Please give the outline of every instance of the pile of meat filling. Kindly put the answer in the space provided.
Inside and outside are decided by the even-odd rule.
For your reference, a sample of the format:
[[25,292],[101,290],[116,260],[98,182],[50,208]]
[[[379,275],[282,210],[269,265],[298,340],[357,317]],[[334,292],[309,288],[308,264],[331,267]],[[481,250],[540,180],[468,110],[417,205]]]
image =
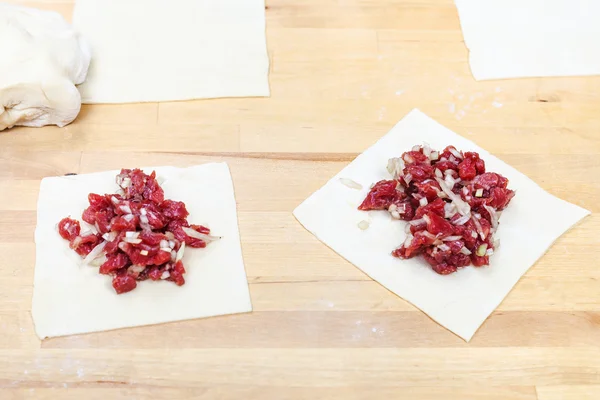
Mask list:
[[496,173],[486,171],[485,163],[476,152],[462,152],[450,145],[440,153],[425,145],[414,147],[399,158],[390,158],[387,168],[393,178],[375,183],[359,208],[363,210],[387,210],[394,219],[408,221],[406,241],[391,254],[397,257],[406,259],[421,255],[432,267],[435,272],[445,275],[472,264],[477,267],[489,264],[489,259],[500,244],[493,239],[499,223],[500,212],[506,208],[516,193],[508,187],[508,179]]
[[100,274],[111,275],[113,288],[119,294],[131,291],[137,286],[137,282],[149,279],[171,281],[180,286],[185,283],[184,275],[185,269],[182,260],[186,247],[203,248],[209,243],[219,238],[210,235],[209,228],[199,225],[192,225],[186,220],[189,214],[183,202],[164,199],[164,193],[156,179],[155,171],[148,175],[138,169],[123,169],[116,178],[120,193],[100,195],[92,193],[88,196],[89,206],[84,212],[81,219],[95,228],[82,233],[79,221],[66,217],[58,223],[58,230],[61,237],[70,242],[70,247],[84,258],[84,264],[99,266]]

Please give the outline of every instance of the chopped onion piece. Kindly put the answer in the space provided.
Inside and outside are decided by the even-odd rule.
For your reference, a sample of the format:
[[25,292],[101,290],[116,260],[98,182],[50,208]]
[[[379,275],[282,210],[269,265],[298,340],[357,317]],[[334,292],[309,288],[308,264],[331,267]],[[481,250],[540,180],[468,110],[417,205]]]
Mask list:
[[490,214],[492,227],[496,230],[499,224],[499,218],[496,212],[493,207],[486,205],[484,205],[484,207],[488,212]]
[[480,245],[476,252],[476,255],[482,257],[486,255],[487,248],[487,244],[485,243],[481,245]]
[[439,152],[437,151],[432,151],[429,157],[431,159],[429,160],[435,161],[439,159]]
[[396,219],[400,219],[400,213],[397,211],[391,211],[390,213],[392,217],[392,218]]
[[474,219],[473,217],[472,219],[480,236],[482,240],[484,240],[486,239],[486,235],[484,233],[481,225],[477,217],[477,215],[474,215]]
[[413,238],[412,234],[408,234],[403,244],[405,248],[406,247],[409,247],[414,237]]
[[140,210],[140,214],[145,216],[146,214],[147,216],[147,210],[145,208],[141,208]]
[[421,147],[422,146],[416,145],[412,147],[412,151],[420,151]]
[[478,197],[479,198],[483,196],[483,190],[484,189],[480,188],[478,189],[477,189],[475,193],[475,197]]
[[138,239],[130,238],[125,237],[122,241],[127,243],[134,244],[138,244],[142,243],[142,239],[136,238]]
[[436,178],[436,180],[444,192],[451,200],[457,208],[458,212],[462,215],[470,215],[470,208],[469,204],[463,201],[459,196],[452,192],[452,190],[448,188],[445,182],[441,178]]
[[108,232],[110,233],[105,233],[102,237],[105,241],[110,242],[111,242],[115,240],[117,236],[117,232]]
[[424,197],[419,200],[420,207],[421,206],[426,206],[428,203],[428,201],[426,197]]
[[161,249],[162,248],[166,248],[170,245],[169,244],[167,240],[161,240],[159,245]]
[[169,240],[169,246],[172,250],[174,248],[176,243],[175,242],[174,240]]
[[462,236],[456,235],[454,236],[449,236],[445,238],[441,239],[444,241],[454,241],[462,239]]
[[470,255],[473,253],[470,250],[463,246],[460,251],[462,254],[466,255]]
[[445,203],[444,208],[445,214],[445,218],[450,219],[457,213],[456,206],[453,204],[455,203]]
[[123,205],[119,207],[121,211],[125,213],[126,214],[132,214],[132,212],[131,208],[127,205]]
[[140,215],[140,222],[141,224],[145,224],[145,225],[149,224],[149,220],[147,216],[148,215]]
[[449,251],[450,249],[450,247],[448,245],[442,244],[437,247],[442,251]]
[[171,253],[171,261],[174,262],[175,262],[177,256],[177,252],[174,250],[172,250]]
[[128,268],[128,272],[135,274],[138,274],[142,272],[146,269],[146,266],[140,265],[132,265]]
[[431,222],[430,218],[426,215],[423,215],[422,219],[428,224],[432,223]]
[[128,238],[137,239],[139,237],[140,233],[136,231],[128,231],[125,233],[125,237]]
[[471,216],[470,215],[466,215],[461,217],[454,222],[455,225],[460,226],[461,226],[467,223],[471,218]]
[[119,201],[115,196],[111,196],[111,202],[114,203],[112,204],[116,206],[119,202]]
[[170,252],[168,253],[170,253],[172,249],[169,247],[160,247],[160,251]]
[[105,254],[103,254],[91,261],[88,265],[94,267],[99,267],[107,261],[107,258]]
[[413,176],[409,173],[404,176],[404,180],[408,186],[409,184],[410,186],[410,182],[411,183]]
[[146,250],[141,250],[140,253],[140,255],[145,256],[149,255],[148,254],[148,251]]
[[404,161],[400,158],[390,158],[388,161],[387,169],[390,174],[396,179],[401,176],[403,175],[404,165]]
[[206,242],[210,242],[215,241],[221,239],[221,237],[214,236],[201,233],[193,229],[185,227],[182,227],[183,232],[184,231],[187,236],[205,241]]
[[436,177],[441,178],[439,179],[443,178],[443,173],[442,175],[441,169],[440,171],[437,167],[434,172]]
[[422,225],[427,223],[427,221],[424,216],[423,218],[417,219],[410,221],[409,220],[409,224],[413,226],[417,226]]
[[391,204],[388,208],[388,209],[391,213],[391,211],[396,211],[398,207],[397,206],[396,204]]
[[93,260],[101,255],[107,242],[103,240],[103,242],[99,244],[91,250],[91,251],[83,260],[83,265],[87,265]]
[[130,222],[134,219],[134,215],[132,214],[126,214],[124,217],[125,220],[129,222]]
[[182,242],[180,247],[176,254],[176,257],[175,261],[177,262],[182,260],[184,254],[185,248],[185,242]]
[[406,163],[410,164],[414,162],[414,158],[410,155],[409,154],[405,154],[403,158],[403,159]]
[[437,240],[438,238],[434,235],[426,230],[420,232],[422,235],[432,240]]
[[453,190],[455,183],[459,181],[455,181],[451,175],[446,175],[445,179],[445,183],[447,184],[449,190]]
[[360,190],[364,187],[363,186],[353,180],[345,178],[340,178],[341,183],[343,184],[349,188],[353,189]]
[[485,254],[487,255],[485,256],[490,256],[494,254],[494,250],[490,248],[488,249],[487,249]]
[[474,230],[473,232],[472,230],[471,235],[473,238],[477,238],[477,234]]
[[357,225],[359,229],[363,230],[367,230],[369,228],[370,224],[368,221],[364,220],[362,221],[360,221]]
[[457,158],[459,159],[463,159],[463,157],[461,153],[452,147],[451,146],[448,150]]
[[161,276],[160,279],[163,280],[168,279],[170,276],[170,272],[168,271],[164,271]]
[[429,158],[431,154],[432,150],[428,144],[426,143],[424,143],[423,147],[422,145],[423,153],[423,154]]

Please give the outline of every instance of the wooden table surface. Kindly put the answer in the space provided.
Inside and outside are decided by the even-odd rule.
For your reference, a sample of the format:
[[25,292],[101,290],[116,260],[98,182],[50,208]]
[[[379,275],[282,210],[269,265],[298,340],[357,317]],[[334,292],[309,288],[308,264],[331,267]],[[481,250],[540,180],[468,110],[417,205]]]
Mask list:
[[[471,76],[457,16],[452,0],[268,0],[267,11],[272,98],[212,100],[155,104],[84,106],[78,120],[67,128],[16,129],[0,133],[0,399],[302,399],[496,399],[543,400],[600,398],[600,253],[598,243],[600,183],[600,78],[535,79],[477,82]],[[518,168],[550,192],[593,211],[593,215],[557,241],[548,253],[531,269],[468,344],[430,320],[427,316],[374,282],[306,232],[292,217],[291,210],[383,134],[415,106]],[[107,170],[127,165],[189,165],[223,159],[230,164],[235,184],[244,254],[254,309],[251,314],[215,318],[40,341],[35,336],[30,313],[34,264],[35,209],[40,179],[46,176]],[[74,0],[38,0],[19,3],[58,10],[69,19]]]

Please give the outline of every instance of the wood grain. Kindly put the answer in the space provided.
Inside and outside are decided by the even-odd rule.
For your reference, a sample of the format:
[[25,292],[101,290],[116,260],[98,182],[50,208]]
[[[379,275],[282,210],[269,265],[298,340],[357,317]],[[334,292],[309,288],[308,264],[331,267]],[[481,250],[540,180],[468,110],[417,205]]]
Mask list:
[[[271,68],[271,99],[227,99],[151,104],[84,106],[76,122],[65,128],[17,128],[0,135],[0,399],[21,399],[334,399],[355,400],[377,398],[436,399],[583,400],[600,398],[600,279],[598,235],[600,228],[600,135],[600,77],[475,82],[472,78],[456,12],[452,0],[267,0],[267,35]],[[594,214],[561,238],[524,277],[468,344],[434,323],[428,317],[369,278],[321,244],[295,221],[290,211],[415,107],[502,158],[553,194],[590,209]],[[33,241],[39,183],[42,177],[144,165],[191,165],[211,161],[228,161],[234,178],[243,250],[254,309],[254,313],[38,341],[30,315],[35,247]],[[70,20],[74,0],[20,0],[11,2],[57,11]]]

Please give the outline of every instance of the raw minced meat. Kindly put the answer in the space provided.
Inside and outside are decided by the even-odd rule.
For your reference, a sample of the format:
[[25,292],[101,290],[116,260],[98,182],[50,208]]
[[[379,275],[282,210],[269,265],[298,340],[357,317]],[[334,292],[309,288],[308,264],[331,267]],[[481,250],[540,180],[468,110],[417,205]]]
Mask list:
[[83,212],[82,220],[94,227],[96,232],[89,231],[82,234],[79,221],[66,217],[58,223],[58,230],[61,237],[70,242],[70,247],[91,264],[99,266],[99,273],[113,276],[112,284],[118,294],[131,291],[137,286],[137,282],[149,279],[171,281],[180,286],[185,283],[185,270],[182,259],[186,247],[203,248],[210,242],[219,238],[210,235],[210,229],[204,226],[190,224],[187,220],[188,212],[183,202],[165,199],[163,190],[157,182],[155,172],[148,175],[138,169],[123,169],[116,179],[122,193],[101,195],[92,193],[88,195],[89,207]]
[[498,174],[486,171],[485,163],[476,152],[462,152],[450,145],[441,152],[435,151],[426,145],[414,147],[399,158],[389,159],[388,170],[393,178],[375,183],[359,208],[361,210],[387,210],[394,219],[408,221],[406,238],[403,244],[391,254],[397,257],[407,259],[420,255],[431,265],[434,271],[440,274],[449,274],[471,264],[477,267],[489,264],[489,259],[498,245],[494,238],[501,210],[506,208],[516,193],[508,187],[508,179]]

